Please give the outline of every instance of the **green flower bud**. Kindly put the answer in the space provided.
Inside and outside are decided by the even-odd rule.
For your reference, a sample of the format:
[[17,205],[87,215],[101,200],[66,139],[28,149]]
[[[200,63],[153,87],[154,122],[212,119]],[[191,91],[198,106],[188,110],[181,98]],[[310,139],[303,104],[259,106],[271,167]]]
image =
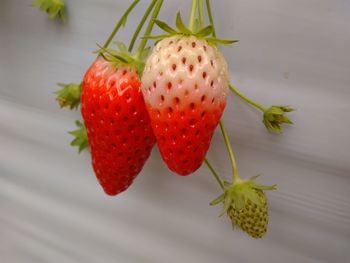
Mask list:
[[267,129],[272,132],[279,133],[281,132],[281,127],[280,125],[284,123],[289,124],[293,124],[293,122],[284,114],[286,113],[294,111],[294,109],[289,106],[271,106],[271,107],[264,111],[263,120],[263,122]]

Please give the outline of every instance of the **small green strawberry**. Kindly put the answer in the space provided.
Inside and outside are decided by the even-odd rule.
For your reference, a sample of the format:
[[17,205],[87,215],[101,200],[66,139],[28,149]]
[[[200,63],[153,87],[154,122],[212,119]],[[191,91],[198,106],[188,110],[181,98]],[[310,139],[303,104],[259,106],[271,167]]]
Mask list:
[[254,238],[260,238],[264,236],[267,230],[268,222],[268,203],[263,190],[275,190],[277,186],[266,186],[259,184],[255,181],[258,175],[247,180],[243,180],[241,179],[237,180],[232,184],[225,182],[224,189],[224,193],[212,202],[211,205],[215,205],[219,203],[223,202],[224,206],[224,210],[232,221],[232,223]]

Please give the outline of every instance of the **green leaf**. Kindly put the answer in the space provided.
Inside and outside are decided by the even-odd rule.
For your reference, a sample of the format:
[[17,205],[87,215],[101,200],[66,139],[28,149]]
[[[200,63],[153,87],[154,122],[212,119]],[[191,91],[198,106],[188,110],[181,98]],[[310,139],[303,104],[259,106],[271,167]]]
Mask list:
[[64,23],[66,20],[66,11],[65,2],[62,0],[37,0],[32,3],[33,8],[34,7],[39,6],[39,10],[43,12],[43,11],[47,12],[48,15],[50,19],[54,19],[57,17],[59,17]]
[[238,42],[238,40],[229,40],[217,38],[211,37],[210,38],[206,38],[206,39],[208,43],[216,45],[217,44],[221,44],[228,45]]
[[177,32],[177,31],[168,25],[167,23],[160,20],[155,20],[154,22],[156,23],[158,27],[159,27],[166,32],[173,35],[178,33]]
[[58,87],[59,86],[63,88],[55,92],[56,96],[57,95],[56,99],[61,107],[62,108],[64,107],[70,109],[70,110],[75,109],[79,106],[80,102],[81,90],[81,82],[80,84],[74,83],[67,83],[69,84],[63,83],[57,83]]
[[211,34],[212,34],[213,30],[213,29],[212,25],[210,25],[202,29],[194,35],[200,38],[206,37],[207,36]]
[[176,22],[176,26],[181,33],[185,35],[191,35],[192,33],[192,31],[190,30],[184,25],[180,12],[177,13]]
[[79,154],[80,152],[88,147],[88,142],[86,129],[83,123],[81,123],[78,119],[75,123],[78,128],[78,129],[71,131],[68,133],[74,136],[74,139],[70,142],[71,146],[75,146],[78,147]]

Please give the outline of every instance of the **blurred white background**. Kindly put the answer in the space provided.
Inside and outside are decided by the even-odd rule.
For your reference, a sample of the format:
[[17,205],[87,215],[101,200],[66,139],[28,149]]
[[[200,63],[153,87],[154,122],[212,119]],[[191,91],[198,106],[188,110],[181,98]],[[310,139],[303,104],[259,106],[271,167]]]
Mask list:
[[[322,262],[343,263],[350,262],[350,116],[350,29],[350,0],[249,0],[216,0],[213,10],[219,36],[241,40],[235,47],[224,47],[223,51],[229,61],[232,81],[242,91],[267,106],[274,104],[291,104],[298,110],[290,116],[296,122],[294,126],[284,128],[284,132],[280,137],[266,132],[260,121],[260,114],[231,94],[224,118],[236,154],[241,176],[246,177],[262,173],[261,181],[267,184],[277,183],[278,191],[268,193],[271,208],[269,232],[263,240],[254,240],[239,231],[232,231],[230,223],[225,217],[219,218],[220,207],[209,207],[209,202],[219,194],[219,189],[204,165],[192,176],[184,178],[171,173],[162,162],[156,147],[142,172],[128,191],[114,198],[104,195],[93,174],[87,152],[79,155],[69,145],[71,138],[66,131],[74,129],[74,121],[80,113],[60,110],[54,100],[55,82],[79,82],[94,57],[97,42],[103,42],[130,1],[120,0],[67,0],[70,21],[65,25],[49,20],[46,15],[29,6],[31,1],[15,0],[0,0],[0,262],[8,263],[71,262],[171,263],[184,262],[219,263],[240,262]],[[229,161],[218,130],[208,156],[222,176],[230,177]],[[160,18],[173,23],[176,11],[180,9],[188,16],[189,1],[166,0]],[[129,18],[129,28],[119,33],[120,39],[129,39],[143,11],[150,1],[143,0]]]

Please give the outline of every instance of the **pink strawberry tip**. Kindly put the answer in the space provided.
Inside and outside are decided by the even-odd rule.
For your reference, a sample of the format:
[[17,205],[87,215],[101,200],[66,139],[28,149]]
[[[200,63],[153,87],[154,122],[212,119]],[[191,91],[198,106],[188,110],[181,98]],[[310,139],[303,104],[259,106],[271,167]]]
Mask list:
[[159,28],[160,28],[167,33],[165,34],[150,36],[145,36],[144,38],[161,40],[162,39],[174,36],[183,36],[185,37],[194,36],[200,39],[205,39],[208,43],[213,45],[220,44],[229,45],[238,42],[238,40],[231,40],[223,39],[215,37],[209,37],[214,31],[214,27],[211,25],[205,26],[201,26],[200,23],[196,23],[193,29],[186,27],[179,11],[176,18],[176,30],[163,21],[155,19],[155,22]]
[[141,52],[137,52],[134,54],[128,51],[126,45],[122,42],[117,41],[113,43],[115,43],[118,49],[109,48],[105,48],[97,44],[99,48],[95,53],[97,53],[107,61],[118,67],[127,65],[133,67],[141,77],[145,65],[144,61],[147,57],[150,51],[150,47],[145,48]]

